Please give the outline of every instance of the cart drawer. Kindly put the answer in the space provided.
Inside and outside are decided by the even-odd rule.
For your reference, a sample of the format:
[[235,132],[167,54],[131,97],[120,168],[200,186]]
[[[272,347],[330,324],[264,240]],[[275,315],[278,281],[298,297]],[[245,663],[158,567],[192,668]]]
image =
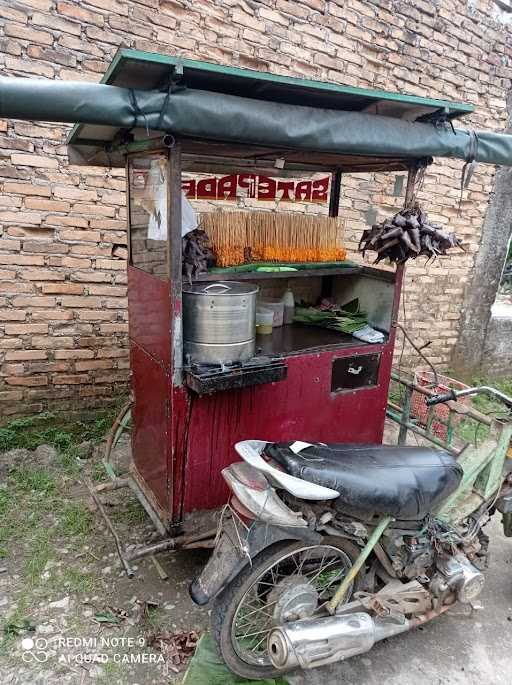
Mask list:
[[367,355],[359,355],[348,357],[338,358],[334,360],[332,365],[331,388],[331,392],[338,392],[346,390],[350,390],[377,385],[381,354],[369,354]]

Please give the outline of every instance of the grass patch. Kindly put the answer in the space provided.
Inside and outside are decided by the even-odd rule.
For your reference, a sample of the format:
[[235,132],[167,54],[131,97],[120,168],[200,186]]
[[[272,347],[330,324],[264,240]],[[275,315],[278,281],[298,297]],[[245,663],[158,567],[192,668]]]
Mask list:
[[101,482],[109,480],[107,474],[103,461],[94,461],[92,468],[91,477],[94,482]]
[[16,609],[6,616],[0,625],[0,655],[5,655],[9,650],[10,644],[21,635],[34,632],[35,628],[28,614],[29,601],[25,594],[19,597]]
[[24,563],[23,574],[28,585],[32,588],[36,588],[40,586],[42,581],[41,577],[45,569],[47,564],[54,556],[54,551],[50,539],[50,529],[41,527],[36,530],[34,535],[30,540],[30,554]]
[[10,513],[15,509],[16,503],[13,494],[9,491],[7,487],[0,487],[0,558],[5,558],[7,555],[7,544],[14,534],[16,530],[16,527]]
[[119,405],[107,410],[96,413],[93,417],[73,421],[49,412],[44,412],[33,416],[15,419],[0,428],[0,451],[21,448],[32,450],[43,444],[50,444],[60,451],[65,452],[73,446],[87,440],[94,442],[99,442],[109,430],[124,398],[120,398]]
[[72,536],[79,536],[84,537],[90,534],[94,527],[94,517],[91,511],[90,511],[80,503],[71,503],[64,506],[60,518],[60,528],[65,535]]
[[168,626],[169,620],[169,614],[163,609],[157,606],[147,605],[146,610],[144,616],[144,623],[154,631],[156,631]]
[[46,495],[50,495],[55,494],[57,490],[57,486],[55,478],[51,475],[45,469],[37,467],[29,467],[21,466],[19,467],[14,467],[9,470],[9,479],[16,490],[22,493],[42,493]]
[[112,519],[117,522],[135,525],[143,523],[146,519],[146,513],[144,509],[138,501],[139,500],[131,499],[118,506],[111,514]]
[[66,591],[70,593],[85,594],[91,594],[96,592],[100,583],[100,581],[98,577],[92,573],[78,570],[80,569],[68,568],[67,567],[59,578],[59,586],[65,588]]

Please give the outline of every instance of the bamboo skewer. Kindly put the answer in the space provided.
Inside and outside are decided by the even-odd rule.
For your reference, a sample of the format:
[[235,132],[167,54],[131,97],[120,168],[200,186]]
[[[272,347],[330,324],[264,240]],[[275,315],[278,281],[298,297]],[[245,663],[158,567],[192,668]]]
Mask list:
[[346,258],[346,250],[341,246],[343,230],[338,218],[319,215],[307,215],[291,213],[253,212],[234,211],[203,214],[201,218],[201,226],[207,233],[212,243],[218,266],[233,266],[257,261],[272,262],[319,262],[340,261]]

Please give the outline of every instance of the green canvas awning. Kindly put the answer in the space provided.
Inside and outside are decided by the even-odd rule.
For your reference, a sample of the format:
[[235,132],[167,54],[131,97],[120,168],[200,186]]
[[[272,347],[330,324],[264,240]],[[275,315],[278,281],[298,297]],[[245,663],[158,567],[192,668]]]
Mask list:
[[411,160],[433,157],[448,157],[497,164],[512,165],[512,135],[488,132],[473,133],[452,127],[453,120],[473,110],[470,105],[284,77],[123,49],[116,57],[101,84],[8,78],[0,78],[0,117],[76,123],[68,140],[71,161],[85,164],[113,165],[122,163],[124,142],[170,133],[182,139],[184,156],[192,161],[195,157],[238,160],[240,165],[269,164],[278,157],[285,159],[285,169],[341,169],[346,171],[385,168],[404,168]]

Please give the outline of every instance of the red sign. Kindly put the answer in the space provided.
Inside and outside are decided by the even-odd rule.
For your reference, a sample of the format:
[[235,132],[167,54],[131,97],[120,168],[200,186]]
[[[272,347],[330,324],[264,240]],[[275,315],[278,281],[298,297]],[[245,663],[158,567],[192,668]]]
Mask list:
[[329,177],[313,180],[297,180],[275,179],[270,177],[251,174],[237,174],[220,177],[212,177],[198,180],[192,179],[182,181],[182,189],[189,200],[223,200],[234,201],[239,197],[264,201],[326,203],[328,199]]

